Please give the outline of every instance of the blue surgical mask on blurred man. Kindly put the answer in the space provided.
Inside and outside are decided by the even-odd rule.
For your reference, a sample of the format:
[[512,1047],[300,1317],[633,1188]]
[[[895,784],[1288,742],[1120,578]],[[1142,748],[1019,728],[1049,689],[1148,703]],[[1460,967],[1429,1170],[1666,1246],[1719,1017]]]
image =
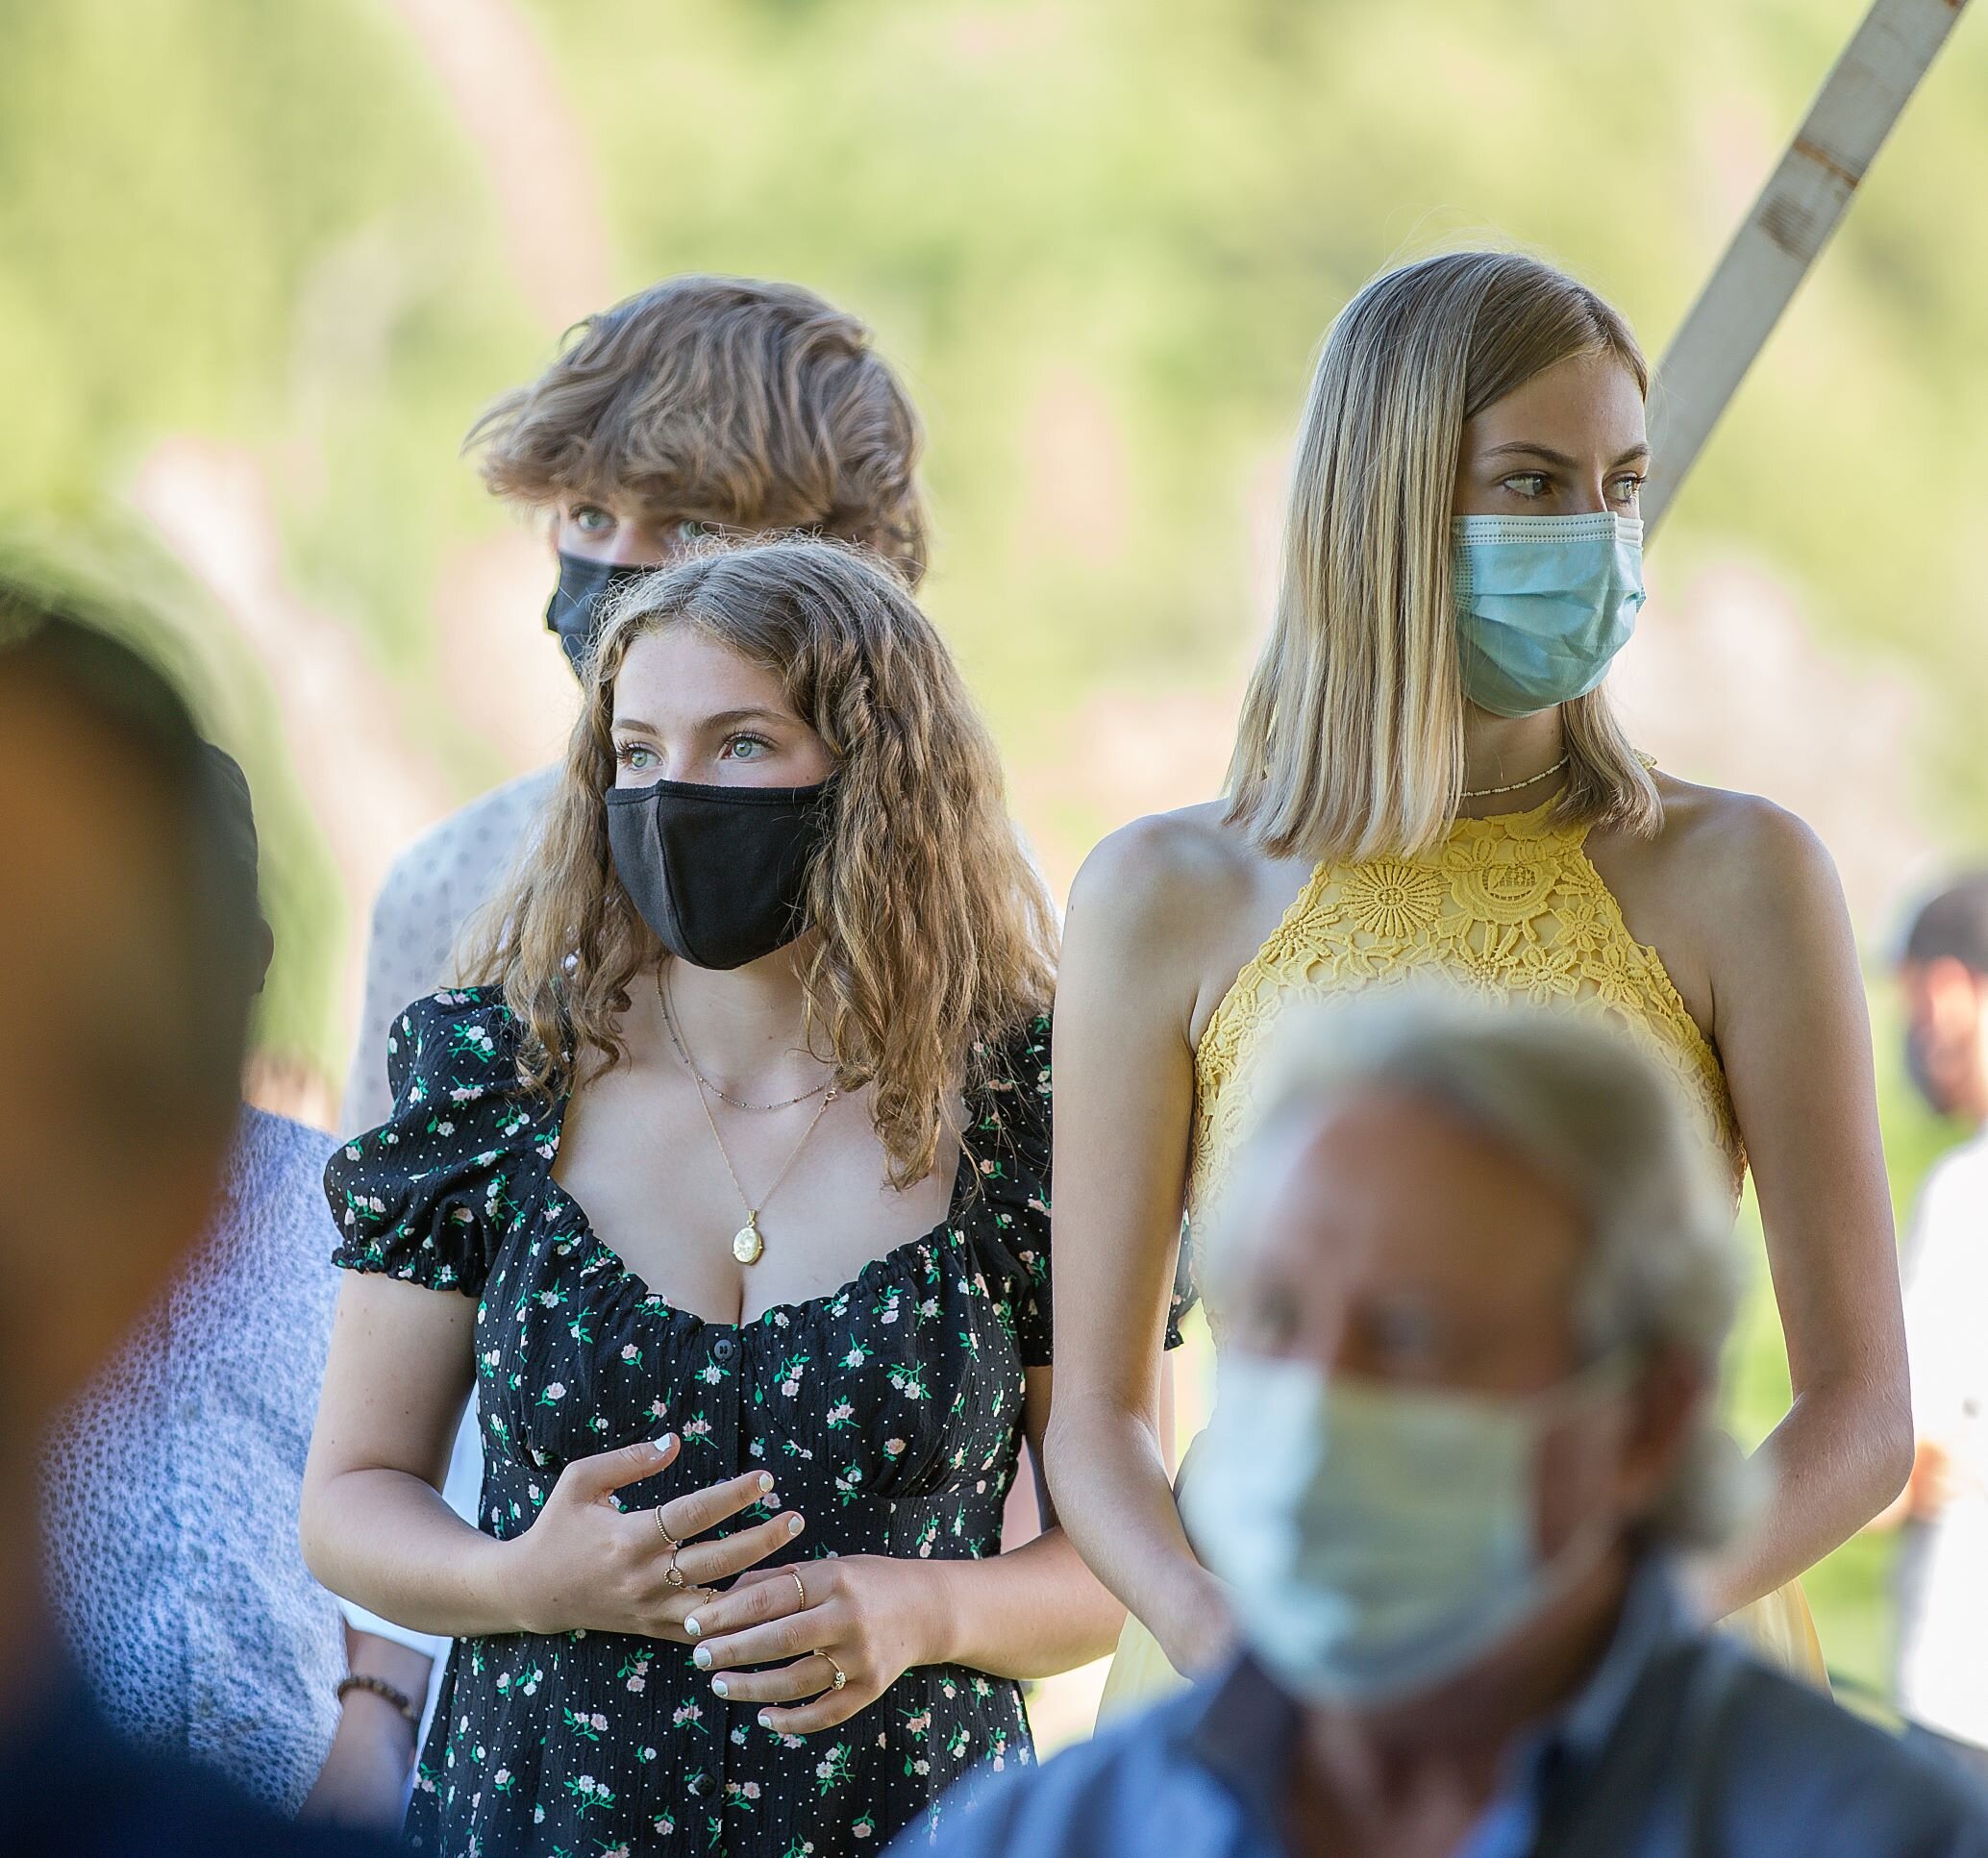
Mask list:
[[1453,521],[1453,560],[1463,693],[1481,708],[1507,718],[1530,714],[1584,695],[1600,684],[1615,656],[1628,639],[1646,596],[1642,579],[1642,523],[1634,517],[1604,511],[1583,515],[1541,517],[1464,516]]
[[1253,1652],[1293,1694],[1317,1703],[1379,1704],[1435,1686],[1465,1670],[1591,1570],[1613,1541],[1617,1518],[1600,1511],[1550,1557],[1537,1542],[1535,1467],[1546,1431],[1620,1391],[1620,1357],[1603,1361],[1540,1395],[1504,1399],[1326,1375],[1313,1363],[1236,1353],[1224,1362],[1217,1407],[1182,1496],[1183,1514],[1202,1558],[1232,1590],[1236,1617]]

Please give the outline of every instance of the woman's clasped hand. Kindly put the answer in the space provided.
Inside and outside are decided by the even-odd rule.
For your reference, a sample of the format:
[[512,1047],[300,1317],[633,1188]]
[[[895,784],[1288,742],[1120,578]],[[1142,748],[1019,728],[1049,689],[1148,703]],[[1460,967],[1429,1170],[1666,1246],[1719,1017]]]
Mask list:
[[534,1524],[514,1541],[509,1589],[518,1629],[538,1635],[572,1631],[619,1632],[689,1644],[686,1617],[714,1597],[714,1585],[750,1570],[801,1534],[806,1521],[799,1513],[780,1513],[727,1537],[707,1539],[708,1531],[753,1506],[778,1504],[770,1473],[750,1473],[668,1500],[657,1507],[622,1509],[615,1493],[658,1474],[678,1457],[682,1440],[672,1434],[567,1463]]
[[[761,1705],[759,1723],[780,1734],[809,1734],[836,1726],[875,1701],[909,1668],[944,1661],[943,1610],[932,1581],[918,1564],[865,1554],[772,1569],[758,1564],[803,1533],[805,1518],[780,1511],[771,1474],[755,1472],[645,1508],[622,1508],[616,1493],[657,1475],[678,1458],[682,1441],[673,1434],[573,1461],[564,1468],[535,1523],[514,1542],[509,1590],[519,1629],[540,1635],[577,1630],[628,1633],[695,1646],[694,1661],[721,1699]],[[775,1508],[774,1516],[725,1537],[707,1533],[756,1504]]]
[[950,1661],[942,1640],[946,1609],[925,1564],[884,1556],[855,1554],[793,1566],[753,1569],[741,1574],[729,1591],[694,1607],[685,1623],[698,1667],[711,1672],[714,1694],[728,1701],[762,1704],[757,1720],[773,1732],[803,1735],[836,1727],[877,1700],[909,1669]]

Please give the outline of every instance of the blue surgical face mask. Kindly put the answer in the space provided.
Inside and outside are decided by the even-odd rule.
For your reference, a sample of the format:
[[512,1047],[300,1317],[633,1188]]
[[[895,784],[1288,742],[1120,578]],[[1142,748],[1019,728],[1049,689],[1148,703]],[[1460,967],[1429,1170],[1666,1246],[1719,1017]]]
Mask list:
[[1615,1538],[1613,1517],[1599,1512],[1550,1560],[1541,1553],[1535,1525],[1537,1445],[1551,1424],[1621,1389],[1621,1361],[1604,1362],[1541,1396],[1512,1400],[1327,1377],[1311,1363],[1235,1354],[1223,1359],[1218,1404],[1181,1491],[1182,1515],[1205,1564],[1230,1586],[1241,1633],[1260,1662],[1295,1696],[1313,1702],[1372,1706],[1431,1688],[1465,1671],[1594,1567]]
[[1463,691],[1470,702],[1505,718],[1530,714],[1584,695],[1598,686],[1616,654],[1629,637],[1645,595],[1641,567],[1641,519],[1605,512],[1567,517],[1463,516],[1453,522],[1454,577]]

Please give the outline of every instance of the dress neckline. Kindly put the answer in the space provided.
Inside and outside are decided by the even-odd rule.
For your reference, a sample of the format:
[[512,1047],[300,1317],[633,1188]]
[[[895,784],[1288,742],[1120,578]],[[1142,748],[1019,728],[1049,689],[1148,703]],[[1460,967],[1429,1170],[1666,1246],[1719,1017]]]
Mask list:
[[732,1322],[709,1318],[677,1304],[659,1293],[600,1233],[584,1204],[552,1175],[572,1093],[568,1091],[560,1097],[547,1131],[547,1149],[542,1150],[544,1191],[563,1203],[612,1273],[652,1312],[682,1327],[739,1334],[785,1316],[789,1322],[847,1299],[877,1276],[901,1268],[911,1255],[955,1232],[979,1185],[981,1174],[970,1138],[980,1122],[970,1094],[961,1094],[965,1112],[961,1127],[959,1158],[945,1218],[932,1227],[864,1262],[853,1276],[830,1290],[804,1300],[772,1303],[750,1320]]
[[[1646,963],[1697,1062],[1725,1078],[1716,1045],[1693,1018],[1657,949],[1635,938],[1622,913],[1620,903],[1586,852],[1587,822],[1554,827],[1548,817],[1562,796],[1556,793],[1526,811],[1454,819],[1444,840],[1444,848],[1476,839],[1518,839],[1566,857],[1589,879],[1615,931],[1638,959]],[[1388,862],[1435,869],[1444,854],[1440,849],[1425,854],[1382,854],[1366,860],[1327,860],[1316,863],[1272,931],[1240,969],[1217,1003],[1192,1052],[1198,1075],[1207,1047],[1235,999],[1266,971],[1278,950],[1295,934],[1316,906],[1319,890],[1332,873],[1351,863],[1383,864]]]

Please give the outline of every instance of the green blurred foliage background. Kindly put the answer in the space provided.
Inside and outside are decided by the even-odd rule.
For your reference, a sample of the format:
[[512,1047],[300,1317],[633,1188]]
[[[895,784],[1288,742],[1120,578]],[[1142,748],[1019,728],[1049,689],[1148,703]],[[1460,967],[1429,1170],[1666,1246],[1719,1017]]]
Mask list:
[[[454,454],[474,411],[545,360],[564,320],[673,270],[723,270],[798,278],[866,316],[925,410],[938,549],[928,596],[1000,731],[1024,822],[1060,885],[1091,841],[1133,813],[1193,798],[1219,779],[1235,693],[1261,626],[1280,470],[1317,337],[1354,287],[1391,259],[1486,235],[1562,260],[1620,303],[1659,353],[1858,15],[1862,0],[1676,0],[1660,10],[1477,0],[1412,8],[1358,0],[0,0],[0,512],[20,534],[165,609],[259,794],[281,953],[261,1028],[266,1047],[308,1075],[340,1071],[365,901],[351,793],[402,749],[424,773],[423,819],[522,765],[520,739],[558,740],[558,669],[535,685],[548,711],[506,731],[448,673],[485,637],[557,662],[529,626],[547,590],[544,567]],[[1865,824],[1826,835],[1847,867],[1901,832],[1937,861],[1976,844],[1988,784],[1977,723],[1988,680],[1988,371],[1981,307],[1988,214],[1988,36],[1965,20],[1677,507],[1658,567],[1673,590],[1739,558],[1798,613],[1802,649],[1863,685],[1908,692],[1912,727],[1847,749],[1842,715],[1777,719],[1831,781],[1885,800]],[[1947,1132],[1911,1106],[1898,1072],[1883,954],[1905,892],[1889,864],[1856,898],[1876,977],[1887,1135],[1901,1206]],[[1832,1660],[1882,1679],[1885,1545],[1860,1542],[1812,1582]],[[1785,1370],[1764,1272],[1734,1360],[1738,1424],[1757,1435],[1786,1402]],[[227,595],[232,547],[322,632],[256,633]],[[1717,665],[1665,713],[1681,730],[1727,715],[1735,694]],[[255,491],[220,508],[187,444]],[[1770,665],[1741,697],[1761,717],[1793,701]],[[160,512],[191,507],[220,540],[204,553]],[[510,563],[511,594],[488,601],[465,562]],[[454,647],[437,612],[471,603]]]

